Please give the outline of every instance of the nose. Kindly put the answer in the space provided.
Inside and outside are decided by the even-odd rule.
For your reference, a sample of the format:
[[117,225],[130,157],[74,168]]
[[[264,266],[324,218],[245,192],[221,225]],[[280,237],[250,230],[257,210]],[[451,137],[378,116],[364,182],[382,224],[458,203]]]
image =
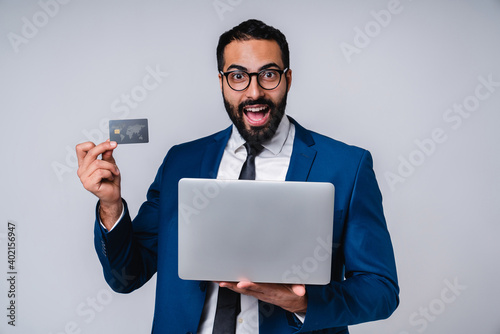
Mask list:
[[246,96],[247,98],[255,100],[265,95],[264,89],[259,85],[257,81],[257,77],[252,77],[252,79],[249,86],[248,87],[245,91]]

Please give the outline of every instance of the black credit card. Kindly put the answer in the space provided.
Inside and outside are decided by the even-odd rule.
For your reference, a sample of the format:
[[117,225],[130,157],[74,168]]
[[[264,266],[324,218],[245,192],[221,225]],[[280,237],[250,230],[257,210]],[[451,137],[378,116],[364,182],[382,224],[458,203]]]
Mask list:
[[109,136],[111,141],[115,141],[119,144],[144,143],[149,143],[148,126],[148,119],[124,119],[122,120],[109,120]]

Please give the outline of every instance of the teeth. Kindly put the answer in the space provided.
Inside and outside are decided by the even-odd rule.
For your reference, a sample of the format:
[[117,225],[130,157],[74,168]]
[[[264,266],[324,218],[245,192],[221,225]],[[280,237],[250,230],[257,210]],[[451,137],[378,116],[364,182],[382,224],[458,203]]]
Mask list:
[[265,107],[256,107],[254,108],[246,108],[246,110],[254,113],[263,111],[267,108]]

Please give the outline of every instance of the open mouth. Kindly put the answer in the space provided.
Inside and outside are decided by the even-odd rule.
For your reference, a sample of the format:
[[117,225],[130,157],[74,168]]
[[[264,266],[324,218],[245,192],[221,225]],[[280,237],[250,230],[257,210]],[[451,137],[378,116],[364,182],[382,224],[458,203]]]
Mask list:
[[263,126],[268,121],[270,109],[268,105],[264,104],[257,105],[253,105],[245,106],[243,109],[244,114],[247,121],[251,126]]

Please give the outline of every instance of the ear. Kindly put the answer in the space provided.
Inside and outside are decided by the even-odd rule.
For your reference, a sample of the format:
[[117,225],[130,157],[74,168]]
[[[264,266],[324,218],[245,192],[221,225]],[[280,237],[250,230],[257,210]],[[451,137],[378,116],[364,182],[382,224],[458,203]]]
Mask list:
[[221,92],[223,89],[223,77],[219,72],[218,74],[219,81]]
[[290,69],[285,73],[287,84],[287,92],[289,91],[291,86],[292,80],[292,70]]

